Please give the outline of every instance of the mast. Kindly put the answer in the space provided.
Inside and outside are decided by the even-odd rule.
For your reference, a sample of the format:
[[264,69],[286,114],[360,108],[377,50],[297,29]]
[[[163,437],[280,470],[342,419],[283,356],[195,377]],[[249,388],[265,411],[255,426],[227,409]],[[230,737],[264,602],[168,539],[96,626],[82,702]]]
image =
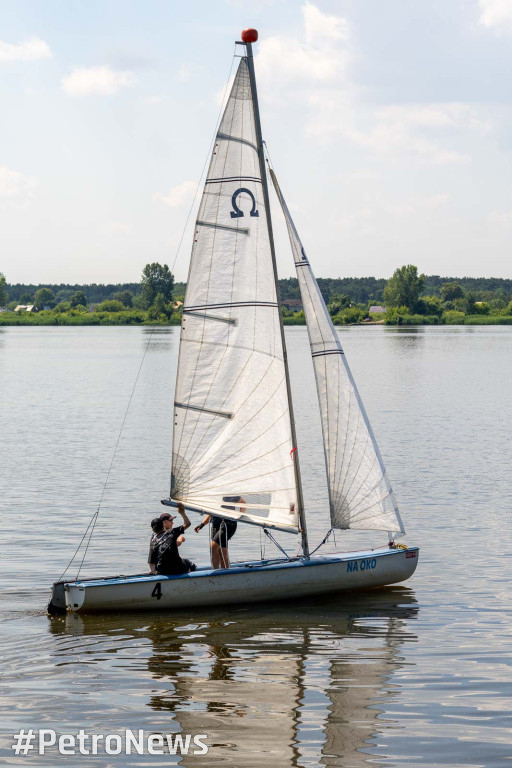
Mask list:
[[279,317],[279,323],[282,342],[285,374],[289,408],[291,433],[294,447],[294,468],[297,492],[298,514],[300,524],[301,540],[304,556],[309,558],[309,549],[301,480],[291,389],[283,322],[282,317],[276,258],[270,209],[269,195],[263,144],[252,48],[252,42],[256,42],[258,35],[257,31],[252,29],[242,31],[242,40],[246,46],[247,60],[252,93],[259,162],[262,184],[271,253]]

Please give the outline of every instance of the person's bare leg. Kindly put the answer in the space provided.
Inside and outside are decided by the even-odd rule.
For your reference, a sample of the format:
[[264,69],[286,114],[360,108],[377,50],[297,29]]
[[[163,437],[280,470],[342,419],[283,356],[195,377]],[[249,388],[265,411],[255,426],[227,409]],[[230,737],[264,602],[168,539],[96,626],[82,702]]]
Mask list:
[[230,566],[230,562],[229,558],[228,549],[227,547],[219,548],[220,550],[219,555],[220,553],[220,565],[219,567],[225,568],[229,568]]
[[221,548],[216,542],[212,541],[211,544],[211,555],[212,565],[213,569],[218,569],[222,567],[221,558]]

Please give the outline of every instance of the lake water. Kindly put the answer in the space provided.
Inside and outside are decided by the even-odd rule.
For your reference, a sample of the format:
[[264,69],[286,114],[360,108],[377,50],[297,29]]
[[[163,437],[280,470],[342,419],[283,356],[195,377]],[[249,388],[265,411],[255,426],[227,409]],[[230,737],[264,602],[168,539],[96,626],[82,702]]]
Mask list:
[[[95,766],[230,765],[239,768],[306,766],[511,766],[512,554],[511,517],[512,327],[387,327],[342,328],[340,334],[396,492],[407,531],[406,542],[422,547],[416,575],[402,586],[367,593],[268,607],[217,609],[194,613],[46,617],[49,586],[63,572],[100,500],[134,383],[140,370],[103,497],[98,525],[82,574],[128,573],[145,570],[150,519],[161,511],[159,499],[168,494],[173,396],[179,328],[0,328],[0,495],[1,701],[3,713],[0,752],[3,765],[77,766],[84,756],[37,755],[15,756],[11,749],[13,734],[22,729],[54,728],[58,733],[122,734],[126,728],[151,734],[207,734],[207,756],[94,755],[87,758]],[[287,330],[301,462],[312,545],[320,542],[328,527],[321,437],[305,327]],[[260,555],[259,530],[241,526],[230,548],[232,560]],[[188,532],[183,553],[200,563],[208,560],[207,529],[200,535]],[[335,546],[344,549],[385,542],[381,534],[339,533]],[[293,552],[297,539],[282,534],[278,540]]]

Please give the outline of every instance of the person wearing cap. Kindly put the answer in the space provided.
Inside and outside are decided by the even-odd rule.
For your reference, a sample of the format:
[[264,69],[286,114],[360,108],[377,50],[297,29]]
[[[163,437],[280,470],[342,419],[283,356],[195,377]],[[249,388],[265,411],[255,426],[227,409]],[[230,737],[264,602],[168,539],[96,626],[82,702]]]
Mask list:
[[[206,525],[211,521],[211,540],[210,544],[212,565],[213,569],[230,568],[230,563],[228,549],[228,542],[237,530],[237,524],[236,520],[226,519],[211,515],[207,515],[194,530],[197,534]],[[229,501],[233,503],[245,503],[241,496],[234,496],[232,497],[224,497],[224,501]],[[245,512],[245,507],[239,507],[241,513]],[[236,509],[233,507],[225,507],[228,509]]]
[[184,521],[182,526],[172,527],[176,517],[166,512],[161,514],[159,519],[162,523],[163,529],[162,533],[156,533],[156,538],[154,550],[150,552],[150,569],[153,564],[155,573],[165,575],[178,575],[195,570],[197,566],[189,560],[179,556],[178,547],[185,541],[184,532],[191,524],[181,501],[178,505],[178,511]]

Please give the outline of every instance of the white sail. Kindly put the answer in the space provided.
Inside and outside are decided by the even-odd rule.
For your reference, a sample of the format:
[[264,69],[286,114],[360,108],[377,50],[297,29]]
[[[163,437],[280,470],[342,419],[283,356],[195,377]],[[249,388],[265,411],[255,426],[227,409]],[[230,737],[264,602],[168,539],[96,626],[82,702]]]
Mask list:
[[174,413],[173,462],[171,496],[191,507],[219,516],[297,532],[297,491],[293,460],[293,446],[278,307],[257,146],[253,100],[247,62],[242,57],[216,139],[196,224],[184,307]]
[[404,532],[396,501],[386,473],[378,447],[335,329],[273,171],[269,171],[286,219],[308,330],[320,406],[325,451],[332,527],[342,529],[368,529]]

